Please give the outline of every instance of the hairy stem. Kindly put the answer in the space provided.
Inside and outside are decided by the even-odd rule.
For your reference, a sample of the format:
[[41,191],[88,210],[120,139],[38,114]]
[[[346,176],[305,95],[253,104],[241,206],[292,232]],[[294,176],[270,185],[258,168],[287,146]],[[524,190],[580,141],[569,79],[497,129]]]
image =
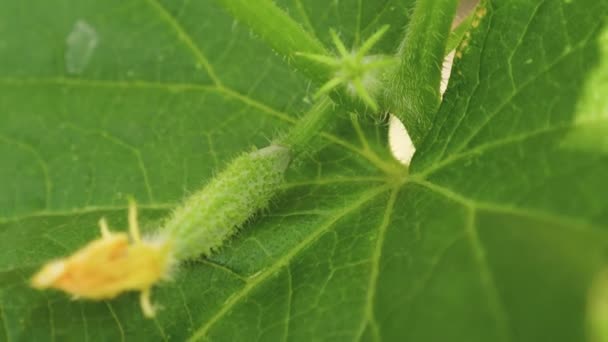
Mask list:
[[439,88],[441,79],[442,64],[446,53],[446,48],[452,22],[455,15],[458,2],[457,0],[418,0],[399,51],[400,63],[394,75],[390,80],[386,94],[386,104],[391,112],[403,122],[416,146],[420,143],[430,127],[435,114],[439,106],[441,97]]
[[[321,87],[319,92],[329,95],[336,104],[354,112],[379,111],[376,101],[367,93],[378,87],[373,84],[381,82],[370,82],[368,77],[366,82],[371,89],[367,89],[361,81],[353,81],[344,76],[353,74],[353,68],[359,73],[358,77],[363,77],[365,71],[368,76],[376,73],[380,74],[387,69],[387,65],[376,65],[374,69],[378,70],[364,70],[365,67],[371,67],[366,55],[356,53],[347,49],[336,33],[332,33],[338,52],[338,58],[328,51],[321,42],[304,30],[302,26],[281,9],[271,0],[214,0],[230,12],[235,19],[242,21],[253,31],[257,34],[292,65],[307,76],[312,82]],[[359,52],[366,54],[388,29],[388,25],[382,28],[360,47]],[[386,57],[380,59],[386,62]]]
[[270,45],[276,52],[283,56],[292,64],[317,83],[325,82],[330,76],[330,69],[322,64],[314,63],[302,58],[295,58],[295,53],[319,54],[324,55],[328,53],[323,44],[303,29],[301,25],[294,20],[271,0],[215,0],[219,4],[232,14],[234,18],[245,23],[248,27]]
[[328,97],[324,96],[313,107],[310,111],[306,114],[288,131],[286,135],[278,139],[277,144],[288,147],[292,152],[294,158],[305,152],[311,153],[314,148],[311,148],[311,140],[319,137],[321,132],[331,123],[332,118],[336,121],[337,117],[333,112],[334,105]]

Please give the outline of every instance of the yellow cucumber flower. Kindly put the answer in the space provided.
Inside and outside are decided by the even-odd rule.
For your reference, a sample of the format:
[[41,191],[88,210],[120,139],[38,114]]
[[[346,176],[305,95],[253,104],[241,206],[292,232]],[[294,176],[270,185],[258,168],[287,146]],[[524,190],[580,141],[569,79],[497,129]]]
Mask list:
[[103,217],[99,222],[101,230],[101,237],[91,242],[70,256],[62,259],[51,261],[44,266],[32,279],[32,286],[39,289],[53,288],[64,291],[77,298],[96,300],[111,299],[126,291],[141,291],[140,304],[145,315],[150,317],[154,315],[154,309],[150,301],[150,290],[153,285],[164,278],[168,273],[171,263],[169,244],[161,241],[154,242],[142,240],[139,232],[135,202],[131,201],[129,207],[129,225],[130,237],[125,233],[112,233]]

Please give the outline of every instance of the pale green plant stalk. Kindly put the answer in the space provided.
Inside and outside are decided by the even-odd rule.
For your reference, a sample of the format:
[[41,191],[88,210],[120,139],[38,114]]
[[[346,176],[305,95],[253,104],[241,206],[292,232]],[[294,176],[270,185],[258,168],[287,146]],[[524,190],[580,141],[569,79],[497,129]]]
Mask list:
[[451,26],[458,4],[458,0],[418,0],[416,4],[398,53],[400,61],[399,66],[393,77],[389,80],[387,89],[385,103],[390,112],[400,119],[404,124],[415,146],[419,145],[431,126],[432,121],[441,101],[440,87],[442,66],[446,52],[447,42],[450,35]]
[[296,52],[316,54],[328,54],[322,43],[308,33],[286,13],[271,0],[216,0],[216,2],[227,10],[238,20],[243,22],[271,46],[276,52],[285,57],[287,61],[303,72],[307,77],[316,82],[323,82],[330,76],[330,69],[324,65],[312,63],[296,57]]

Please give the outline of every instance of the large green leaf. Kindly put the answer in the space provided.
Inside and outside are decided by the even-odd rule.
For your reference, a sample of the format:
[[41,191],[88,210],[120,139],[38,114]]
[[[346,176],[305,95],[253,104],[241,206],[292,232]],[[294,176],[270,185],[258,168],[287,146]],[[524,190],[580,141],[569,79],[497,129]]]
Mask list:
[[[584,124],[575,119],[589,73],[597,68],[599,53],[597,42],[608,7],[606,1],[491,1],[458,59],[451,84],[435,124],[413,162],[410,175],[404,183],[390,172],[396,168],[386,151],[385,127],[360,116],[319,137],[322,149],[289,172],[287,189],[217,255],[182,265],[171,280],[155,289],[153,300],[165,307],[153,321],[142,317],[134,293],[102,303],[69,300],[64,294],[34,291],[27,286],[28,277],[46,260],[67,254],[98,234],[96,221],[104,215],[116,229],[126,227],[126,194],[137,197],[145,225],[150,231],[184,196],[199,188],[236,154],[253,146],[262,146],[310,106],[309,81],[283,63],[264,43],[210,1],[29,1],[5,0],[0,2],[0,254],[0,336],[9,340],[249,340],[524,341],[583,341],[586,292],[595,273],[604,265],[608,222],[607,190],[608,157],[597,149],[571,149],[565,142]],[[351,45],[388,22],[393,29],[381,47],[385,53],[397,49],[399,28],[405,25],[410,1],[282,1],[277,3],[325,43],[329,27],[337,28]]]

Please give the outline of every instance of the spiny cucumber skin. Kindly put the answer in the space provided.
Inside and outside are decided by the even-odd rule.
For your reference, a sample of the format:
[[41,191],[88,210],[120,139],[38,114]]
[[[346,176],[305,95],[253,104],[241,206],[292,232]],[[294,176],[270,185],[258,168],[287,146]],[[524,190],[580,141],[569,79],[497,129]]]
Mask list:
[[290,150],[284,147],[276,145],[272,145],[263,149],[240,156],[231,162],[227,168],[213,179],[201,190],[190,196],[184,204],[175,210],[162,231],[171,241],[173,248],[173,257],[179,260],[195,258],[202,255],[207,256],[220,247],[230,236],[234,235],[243,224],[258,211],[267,206],[270,200],[280,189],[284,181],[284,173],[290,161],[291,155]]

